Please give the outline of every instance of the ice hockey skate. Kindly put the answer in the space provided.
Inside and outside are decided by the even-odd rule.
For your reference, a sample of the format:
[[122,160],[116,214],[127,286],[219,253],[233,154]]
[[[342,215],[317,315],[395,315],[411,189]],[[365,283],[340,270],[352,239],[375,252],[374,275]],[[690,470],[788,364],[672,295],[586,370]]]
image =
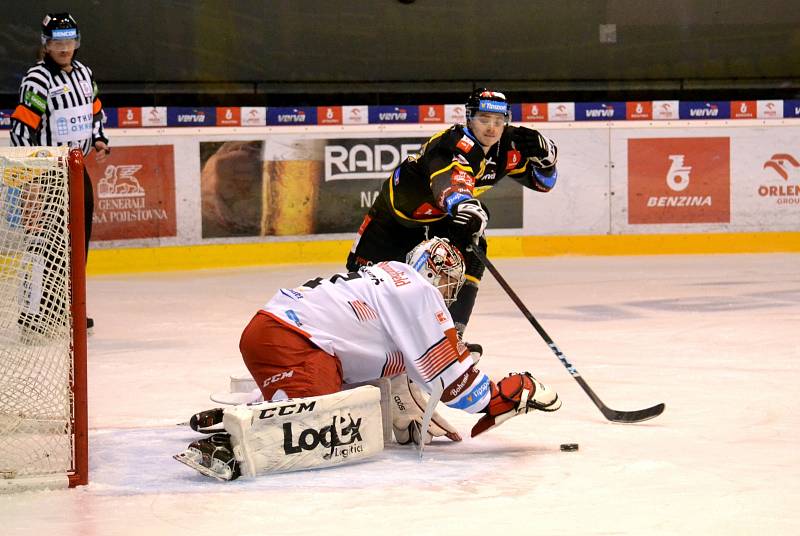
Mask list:
[[191,443],[184,452],[174,455],[174,459],[196,470],[206,476],[222,481],[234,480],[241,475],[239,464],[235,459],[230,441],[230,435],[226,433],[220,433]]

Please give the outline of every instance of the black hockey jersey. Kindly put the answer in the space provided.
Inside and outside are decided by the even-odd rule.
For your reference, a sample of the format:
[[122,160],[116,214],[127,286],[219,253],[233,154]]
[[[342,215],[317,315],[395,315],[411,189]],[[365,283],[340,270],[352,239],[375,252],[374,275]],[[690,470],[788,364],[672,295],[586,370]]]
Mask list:
[[550,190],[537,181],[528,158],[515,149],[511,139],[515,126],[506,126],[499,142],[492,146],[487,154],[465,126],[457,124],[431,137],[421,148],[419,153],[410,156],[398,166],[382,186],[380,194],[370,210],[370,217],[377,220],[391,217],[407,226],[425,225],[445,218],[456,204],[466,199],[480,196],[507,175],[526,187],[540,191]]

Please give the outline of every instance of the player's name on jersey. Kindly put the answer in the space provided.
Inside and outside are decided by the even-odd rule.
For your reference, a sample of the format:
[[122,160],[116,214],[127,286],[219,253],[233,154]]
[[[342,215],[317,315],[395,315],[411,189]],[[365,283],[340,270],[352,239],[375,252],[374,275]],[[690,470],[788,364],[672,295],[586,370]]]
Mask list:
[[[194,127],[224,126],[234,127],[393,124],[442,124],[465,123],[464,104],[431,104],[418,105],[265,107],[131,107],[105,108],[105,128]],[[800,100],[770,100],[696,101],[661,100],[645,101],[519,103],[511,105],[511,122],[627,121],[747,119],[776,119],[800,117]],[[0,109],[0,129],[10,129],[11,109]]]

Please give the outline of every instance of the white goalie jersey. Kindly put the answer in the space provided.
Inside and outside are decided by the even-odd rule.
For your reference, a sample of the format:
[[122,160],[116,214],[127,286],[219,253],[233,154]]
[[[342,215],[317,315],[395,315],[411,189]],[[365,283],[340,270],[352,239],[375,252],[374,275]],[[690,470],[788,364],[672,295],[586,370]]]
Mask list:
[[[322,350],[341,359],[345,383],[351,383],[398,375],[404,373],[430,391],[432,381],[441,379],[446,386],[463,377],[473,363],[462,343],[458,341],[453,322],[439,291],[410,266],[400,262],[390,261],[361,269],[357,272],[335,275],[329,279],[316,278],[294,289],[280,289],[264,307],[264,311],[306,337]],[[471,412],[482,410],[489,398],[488,379],[483,373],[469,374],[470,385],[459,386],[460,394],[469,395],[469,401],[458,396],[447,404]]]

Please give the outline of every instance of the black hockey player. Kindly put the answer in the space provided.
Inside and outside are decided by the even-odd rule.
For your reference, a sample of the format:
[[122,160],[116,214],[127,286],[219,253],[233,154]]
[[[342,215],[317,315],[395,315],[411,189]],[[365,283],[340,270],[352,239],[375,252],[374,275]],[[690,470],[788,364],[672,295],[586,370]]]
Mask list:
[[467,246],[476,241],[485,251],[484,231],[489,220],[489,210],[478,198],[506,175],[535,192],[548,192],[554,187],[557,177],[556,165],[557,151],[554,142],[535,130],[509,125],[509,106],[504,94],[483,88],[473,91],[466,103],[466,126],[457,124],[431,137],[421,148],[419,153],[409,157],[396,168],[382,186],[381,191],[364,219],[347,260],[347,269],[354,272],[360,266],[387,260],[402,260],[415,245],[429,236],[448,237],[464,254],[467,262],[466,283],[450,311],[459,333],[463,333],[471,314],[484,268],[475,255],[470,253]]

